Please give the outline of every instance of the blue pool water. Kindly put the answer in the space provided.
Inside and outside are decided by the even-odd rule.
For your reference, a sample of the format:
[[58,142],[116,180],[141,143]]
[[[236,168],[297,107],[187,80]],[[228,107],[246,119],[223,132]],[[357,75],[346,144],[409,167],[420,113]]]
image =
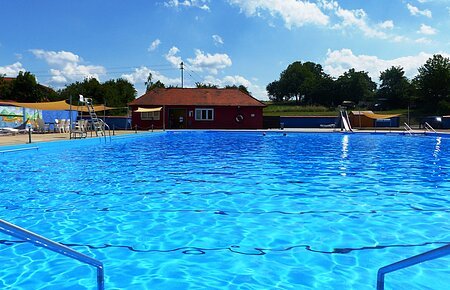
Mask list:
[[[439,137],[357,134],[277,134],[214,132],[170,132],[150,134],[104,142],[97,140],[53,143],[49,145],[38,145],[39,150],[0,154],[0,215],[3,219],[65,244],[105,263],[106,289],[373,289],[376,284],[376,273],[380,267],[443,245],[450,242],[450,139]],[[91,289],[96,286],[95,269],[68,258],[0,234],[0,288],[17,289]],[[450,283],[449,256],[386,275],[386,289],[446,289]]]

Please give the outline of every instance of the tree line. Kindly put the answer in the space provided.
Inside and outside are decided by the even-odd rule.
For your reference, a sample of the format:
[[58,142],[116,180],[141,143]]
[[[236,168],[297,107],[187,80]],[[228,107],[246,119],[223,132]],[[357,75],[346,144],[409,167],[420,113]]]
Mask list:
[[311,62],[294,62],[281,72],[279,79],[269,83],[266,87],[270,100],[277,103],[288,102],[304,105],[320,105],[330,107],[335,107],[345,101],[351,101],[363,108],[382,103],[385,109],[399,109],[413,106],[424,112],[440,114],[450,114],[450,59],[437,54],[432,56],[418,70],[418,74],[411,80],[405,76],[404,69],[400,66],[393,66],[380,73],[379,80],[379,86],[371,79],[367,72],[350,69],[337,78],[333,78],[324,72],[321,65]]
[[110,107],[115,107],[122,108],[113,112],[115,114],[122,114],[126,111],[127,103],[135,99],[137,93],[134,87],[131,83],[124,79],[109,80],[105,82],[101,83],[95,78],[87,78],[82,81],[78,81],[68,85],[64,88],[56,91],[48,87],[38,84],[34,75],[29,72],[19,72],[16,78],[6,78],[0,75],[0,99],[21,102],[42,102],[68,100],[72,97],[75,105],[80,94],[93,99],[93,104],[105,104]]

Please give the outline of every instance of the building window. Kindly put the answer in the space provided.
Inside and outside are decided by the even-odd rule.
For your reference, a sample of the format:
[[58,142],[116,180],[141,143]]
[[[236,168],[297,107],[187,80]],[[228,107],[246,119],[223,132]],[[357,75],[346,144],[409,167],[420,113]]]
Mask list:
[[160,120],[160,111],[157,111],[153,112],[149,112],[141,113],[141,120]]
[[195,120],[198,121],[213,121],[214,119],[214,109],[195,109]]

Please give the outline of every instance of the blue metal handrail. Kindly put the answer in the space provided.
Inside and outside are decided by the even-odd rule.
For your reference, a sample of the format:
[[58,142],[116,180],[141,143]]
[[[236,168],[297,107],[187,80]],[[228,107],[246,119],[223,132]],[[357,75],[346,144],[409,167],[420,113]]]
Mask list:
[[84,263],[97,267],[97,288],[100,290],[104,290],[104,270],[102,262],[78,252],[66,246],[48,239],[29,231],[0,219],[0,232],[4,233],[22,240],[32,243],[37,246],[43,247],[50,250],[55,252],[77,260]]
[[429,251],[397,262],[391,264],[383,267],[378,270],[377,277],[377,290],[384,290],[384,275],[388,273],[409,267],[420,263],[442,257],[450,254],[450,244],[446,245]]

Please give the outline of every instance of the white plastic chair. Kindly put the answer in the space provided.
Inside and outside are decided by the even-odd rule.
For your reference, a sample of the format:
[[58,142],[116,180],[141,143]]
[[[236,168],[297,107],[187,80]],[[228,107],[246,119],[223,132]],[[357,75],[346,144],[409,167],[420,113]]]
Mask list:
[[64,129],[66,120],[64,119],[60,119],[58,123],[58,128],[60,133],[64,133]]
[[46,124],[43,119],[39,118],[36,119],[38,130],[39,132],[44,133],[49,132],[50,130],[49,128],[49,124]]
[[65,133],[69,133],[71,128],[71,124],[70,119],[67,119],[65,122],[64,127],[64,131]]

